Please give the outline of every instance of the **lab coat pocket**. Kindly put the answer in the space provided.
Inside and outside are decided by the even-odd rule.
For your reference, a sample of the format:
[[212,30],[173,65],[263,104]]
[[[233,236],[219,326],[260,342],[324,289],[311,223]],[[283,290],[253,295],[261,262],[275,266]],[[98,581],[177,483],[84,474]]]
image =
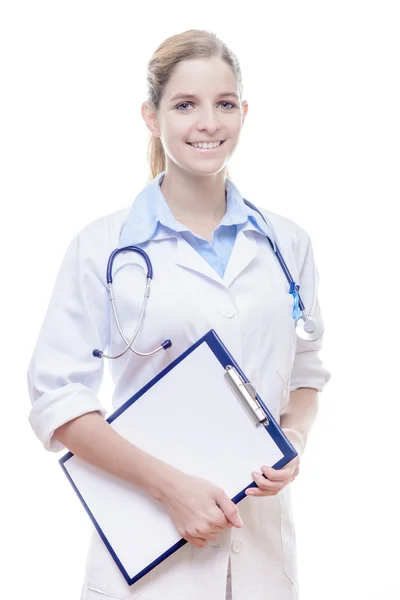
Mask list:
[[292,508],[291,503],[290,490],[287,486],[278,494],[280,502],[281,522],[281,536],[282,540],[283,562],[284,571],[289,580],[294,584],[296,584],[297,576],[296,541],[296,540]]
[[[93,530],[87,558],[85,580],[86,598],[84,594],[83,598],[90,600],[97,594],[99,598],[103,597],[114,600],[135,600],[139,598],[147,600],[147,593],[151,588],[151,582],[152,572],[146,575],[133,585],[129,586],[108,551],[96,530]],[[132,551],[138,551],[137,544],[133,539],[132,544]]]

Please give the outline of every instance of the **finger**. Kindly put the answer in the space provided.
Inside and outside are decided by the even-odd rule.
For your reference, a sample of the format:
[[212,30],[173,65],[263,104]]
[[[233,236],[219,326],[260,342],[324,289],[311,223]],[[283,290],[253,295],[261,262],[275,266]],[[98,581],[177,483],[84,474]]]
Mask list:
[[215,540],[222,529],[221,527],[220,531],[215,531],[204,534],[200,532],[198,536],[193,536],[187,535],[184,539],[197,546],[198,547],[204,547],[206,543],[206,541],[213,541]]
[[271,491],[263,490],[259,488],[249,488],[247,489],[246,489],[245,493],[247,496],[256,497],[275,496],[280,490],[275,491]]
[[185,539],[190,543],[196,547],[200,548],[204,548],[206,544],[206,540],[202,538],[194,537],[188,535],[183,539]]
[[200,526],[195,528],[191,530],[191,537],[199,538],[206,540],[215,540],[217,536],[222,532],[224,528],[217,526],[213,524],[208,525],[204,524],[204,526]]
[[273,469],[272,467],[262,466],[260,471],[271,481],[285,481],[291,477],[297,465],[291,465],[293,466],[283,468],[279,470]]
[[[222,532],[226,527],[222,527],[217,525],[214,525],[210,531],[210,533],[213,533],[218,534]],[[228,522],[227,521],[227,525],[232,527],[232,524]]]
[[259,488],[266,491],[272,491],[276,492],[280,490],[289,480],[289,478],[284,481],[271,481],[267,479],[260,473],[252,472],[253,479]]
[[233,527],[233,524],[229,521],[227,519],[224,513],[219,506],[215,504],[210,517],[211,525],[211,529],[218,529],[222,530],[228,527]]
[[224,521],[222,522],[225,523],[221,526],[219,525],[213,525],[213,532],[214,530],[217,531],[219,533],[221,533],[224,529],[228,528],[232,528],[234,525],[224,517]]
[[230,500],[223,490],[220,490],[215,496],[215,500],[220,508],[223,512],[227,520],[234,526],[239,528],[243,526],[243,522],[240,518],[238,509],[236,505]]
[[220,531],[215,531],[215,530],[204,532],[200,530],[199,529],[196,533],[196,535],[192,537],[197,537],[201,539],[208,540],[215,540]]

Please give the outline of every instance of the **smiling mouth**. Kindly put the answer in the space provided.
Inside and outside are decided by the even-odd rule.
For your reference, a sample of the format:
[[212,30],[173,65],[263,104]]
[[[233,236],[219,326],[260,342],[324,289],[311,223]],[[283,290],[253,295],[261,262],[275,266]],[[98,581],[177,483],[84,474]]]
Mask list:
[[206,151],[216,150],[217,149],[224,144],[226,140],[224,140],[220,142],[219,145],[214,147],[208,148],[197,147],[192,144],[193,143],[186,142],[186,144],[194,148],[194,149]]

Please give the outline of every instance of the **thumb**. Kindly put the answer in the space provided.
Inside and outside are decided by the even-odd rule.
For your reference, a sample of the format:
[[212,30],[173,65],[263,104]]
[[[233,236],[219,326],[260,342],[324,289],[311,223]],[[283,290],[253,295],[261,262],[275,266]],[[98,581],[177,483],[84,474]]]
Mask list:
[[239,528],[243,526],[243,523],[239,515],[239,512],[237,507],[229,498],[225,493],[226,492],[221,491],[216,498],[215,498],[219,507],[223,512],[227,520],[234,526]]

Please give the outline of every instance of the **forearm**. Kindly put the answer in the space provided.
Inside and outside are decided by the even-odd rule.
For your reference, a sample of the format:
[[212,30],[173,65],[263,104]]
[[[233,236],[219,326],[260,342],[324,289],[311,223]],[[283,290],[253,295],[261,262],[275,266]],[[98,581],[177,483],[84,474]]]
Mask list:
[[118,434],[97,412],[89,412],[63,425],[56,430],[54,436],[69,450],[87,462],[114,475],[141,487],[157,499],[161,499],[163,489],[168,486],[177,470],[143,451]]
[[282,429],[287,429],[292,431],[298,440],[300,447],[300,454],[304,451],[309,433],[318,413],[319,405],[319,394],[317,390],[313,388],[300,388],[290,393],[289,403],[282,412],[280,416],[280,425]]

